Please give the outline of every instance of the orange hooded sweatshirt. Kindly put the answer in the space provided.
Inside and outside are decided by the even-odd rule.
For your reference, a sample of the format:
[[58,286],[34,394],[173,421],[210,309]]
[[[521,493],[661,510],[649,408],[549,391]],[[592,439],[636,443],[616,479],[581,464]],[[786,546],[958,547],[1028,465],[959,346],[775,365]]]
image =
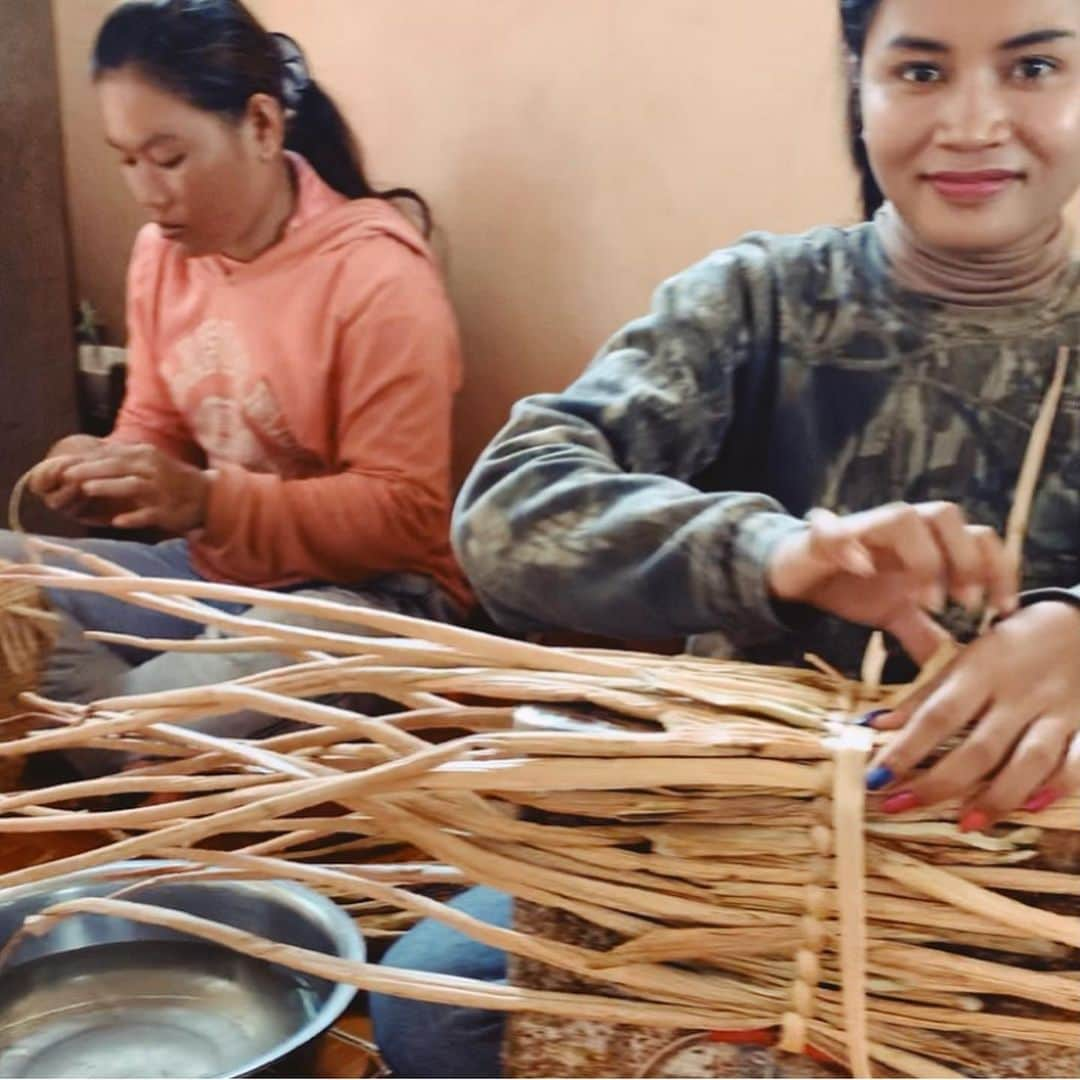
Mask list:
[[297,206],[281,241],[248,264],[221,256],[189,257],[150,224],[137,237],[128,275],[129,366],[127,392],[112,439],[148,443],[185,461],[215,469],[204,527],[187,536],[195,569],[208,579],[275,588],[309,580],[353,585],[380,574],[409,571],[430,575],[462,606],[470,596],[449,548],[451,408],[462,374],[456,323],[430,252],[409,222],[388,203],[375,199],[349,200],[327,186],[302,157],[289,155],[298,183]]

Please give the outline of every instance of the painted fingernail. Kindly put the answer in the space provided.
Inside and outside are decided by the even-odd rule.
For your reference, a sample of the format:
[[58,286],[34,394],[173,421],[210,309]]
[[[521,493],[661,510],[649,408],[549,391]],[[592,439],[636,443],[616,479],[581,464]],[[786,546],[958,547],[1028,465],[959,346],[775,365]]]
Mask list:
[[877,791],[892,783],[895,778],[893,771],[887,765],[876,765],[867,772],[865,780],[868,791]]
[[905,791],[896,794],[885,800],[882,807],[886,814],[899,814],[915,808],[922,805],[918,795],[910,791]]
[[884,709],[878,709],[866,713],[856,720],[857,725],[865,727],[872,727],[876,721],[889,714],[892,710]]
[[1028,812],[1037,813],[1047,809],[1060,799],[1060,793],[1048,788],[1040,791],[1031,796],[1023,805],[1023,809]]
[[983,831],[990,823],[989,815],[985,811],[977,809],[971,809],[964,813],[959,822],[959,828],[961,832],[968,832]]

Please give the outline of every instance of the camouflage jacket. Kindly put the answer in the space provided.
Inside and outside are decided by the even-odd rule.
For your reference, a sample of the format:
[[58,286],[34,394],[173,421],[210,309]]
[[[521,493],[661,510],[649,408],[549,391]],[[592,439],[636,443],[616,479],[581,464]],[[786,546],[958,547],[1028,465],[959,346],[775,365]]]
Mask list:
[[[846,513],[894,501],[951,500],[963,505],[970,519],[1003,532],[1021,462],[1060,347],[1080,344],[1080,262],[1072,266],[1048,301],[985,309],[951,306],[903,290],[895,282],[873,226],[819,228],[797,238],[754,234],[667,281],[657,290],[650,314],[619,331],[579,379],[562,393],[523,399],[475,467],[459,499],[454,522],[455,547],[481,599],[498,622],[520,631],[554,627],[638,639],[709,634],[728,654],[787,662],[809,648],[849,671],[861,655],[866,631],[771,603],[763,578],[767,559],[779,539],[805,526],[802,516],[815,505]],[[1038,489],[1025,552],[1025,587],[1072,586],[1080,581],[1080,361],[1073,361]]]

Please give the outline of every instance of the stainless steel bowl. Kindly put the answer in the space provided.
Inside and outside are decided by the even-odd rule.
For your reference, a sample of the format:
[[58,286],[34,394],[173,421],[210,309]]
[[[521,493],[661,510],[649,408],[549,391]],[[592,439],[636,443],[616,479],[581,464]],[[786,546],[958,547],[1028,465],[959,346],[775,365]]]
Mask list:
[[[0,974],[0,1077],[234,1077],[255,1074],[305,1046],[344,1012],[356,989],[293,972],[166,929],[98,915],[77,915],[66,919],[40,937],[24,936]],[[212,919],[278,941],[340,957],[363,960],[365,946],[351,918],[335,904],[309,889],[287,882],[165,882],[141,888],[129,898]],[[0,944],[9,941],[27,917],[55,903],[90,896],[108,896],[177,863],[140,861],[114,864],[83,873],[0,892]]]

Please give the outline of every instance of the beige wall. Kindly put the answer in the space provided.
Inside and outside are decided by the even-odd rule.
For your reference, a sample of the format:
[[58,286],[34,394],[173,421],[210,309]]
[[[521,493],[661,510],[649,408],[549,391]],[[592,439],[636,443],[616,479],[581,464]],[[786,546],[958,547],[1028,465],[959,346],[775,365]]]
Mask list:
[[96,99],[88,78],[90,50],[98,27],[117,0],[53,0],[53,17],[59,69],[68,196],[68,216],[77,297],[88,297],[103,314],[112,342],[123,343],[123,319],[124,271],[134,234],[143,219],[122,185],[114,154],[104,145]]
[[[254,0],[253,7],[271,28],[293,33],[307,49],[315,74],[338,99],[366,148],[371,174],[378,183],[414,185],[428,197],[446,236],[449,284],[463,326],[469,376],[458,410],[459,473],[503,420],[513,399],[533,390],[559,388],[575,375],[610,332],[643,310],[657,281],[752,227],[786,231],[854,217],[854,194],[841,139],[835,0],[411,0]],[[99,304],[115,327],[122,302],[122,266],[138,216],[126,203],[114,163],[103,147],[84,70],[93,31],[112,0],[54,0],[65,103],[72,227],[79,289]]]

